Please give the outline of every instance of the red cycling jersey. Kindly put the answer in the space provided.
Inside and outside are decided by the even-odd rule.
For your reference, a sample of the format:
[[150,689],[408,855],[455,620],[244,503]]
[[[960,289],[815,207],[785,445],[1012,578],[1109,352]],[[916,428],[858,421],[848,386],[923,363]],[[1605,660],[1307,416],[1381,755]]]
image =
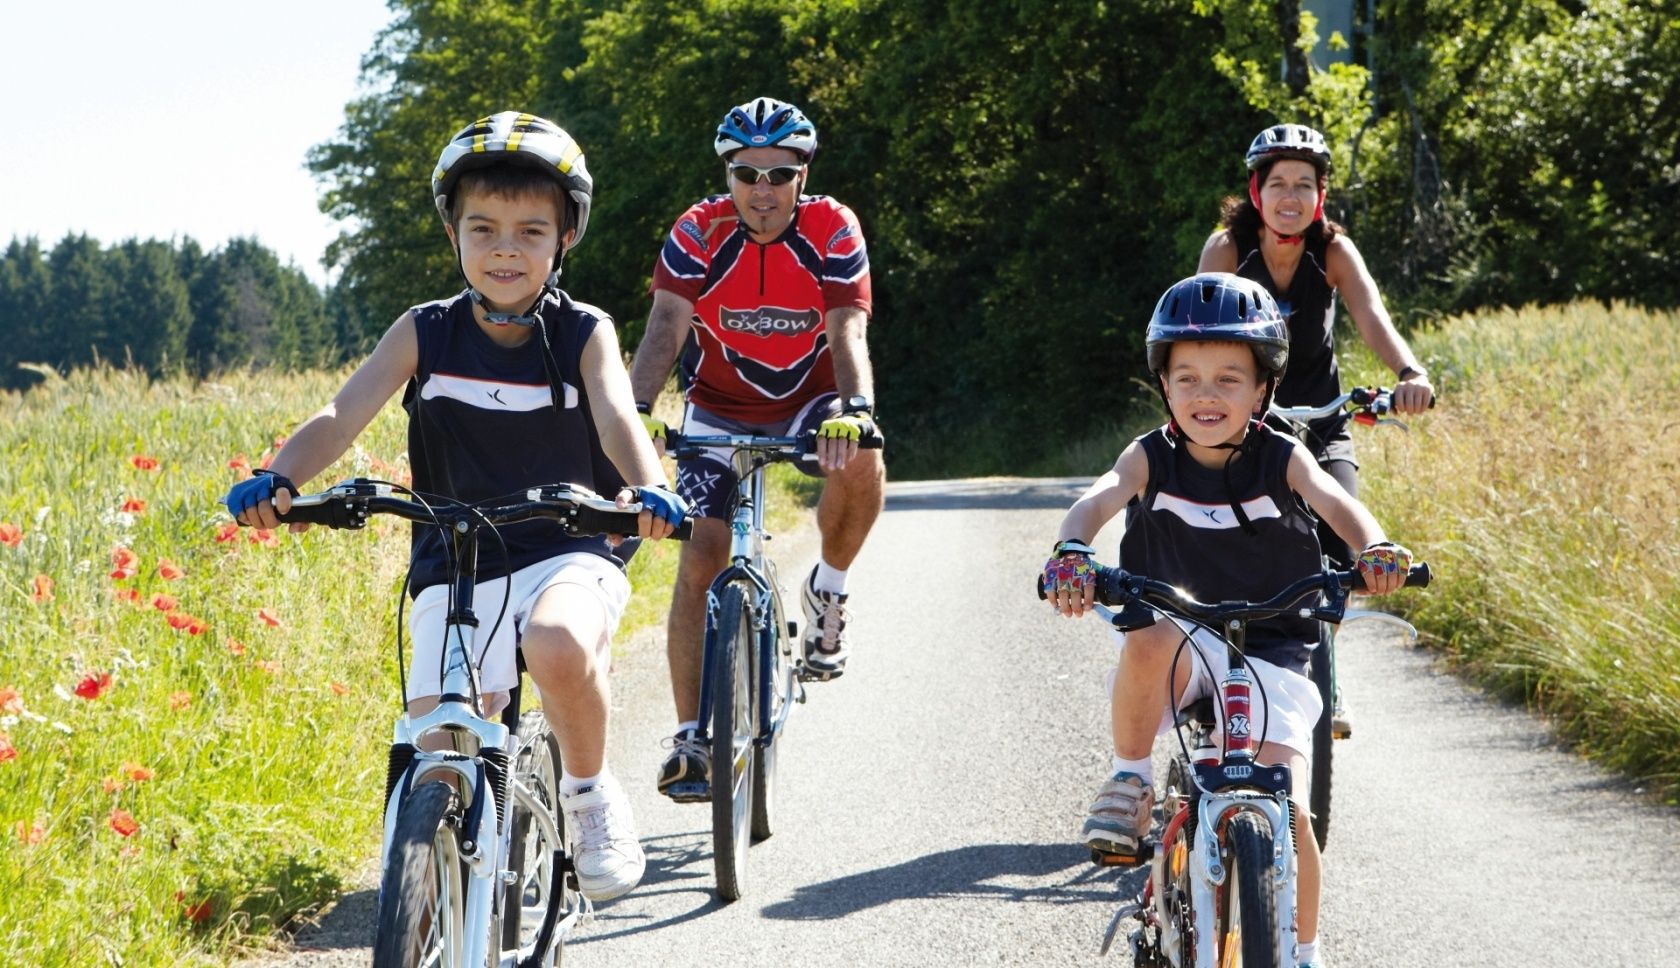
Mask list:
[[849,306],[871,312],[871,286],[865,245],[857,219],[847,207],[826,196],[800,196],[790,226],[774,242],[757,244],[739,221],[731,196],[715,195],[693,205],[673,225],[654,270],[652,291],[665,290],[691,301],[695,312],[680,364],[688,401],[716,415],[748,423],[770,423],[791,418],[812,398],[836,389],[825,327],[826,311]]

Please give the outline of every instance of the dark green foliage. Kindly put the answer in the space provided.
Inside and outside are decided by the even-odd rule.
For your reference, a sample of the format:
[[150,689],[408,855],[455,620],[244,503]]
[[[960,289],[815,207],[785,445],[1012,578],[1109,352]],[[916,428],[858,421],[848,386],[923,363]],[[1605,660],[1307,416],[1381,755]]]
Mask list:
[[36,379],[16,364],[37,363],[63,370],[100,362],[134,366],[154,375],[182,371],[201,376],[229,366],[315,366],[338,363],[347,356],[323,293],[296,267],[282,265],[275,254],[252,239],[236,239],[208,255],[190,238],[177,243],[130,239],[107,248],[85,235],[71,234],[45,253],[35,239],[13,239],[0,256],[0,387],[23,387]]

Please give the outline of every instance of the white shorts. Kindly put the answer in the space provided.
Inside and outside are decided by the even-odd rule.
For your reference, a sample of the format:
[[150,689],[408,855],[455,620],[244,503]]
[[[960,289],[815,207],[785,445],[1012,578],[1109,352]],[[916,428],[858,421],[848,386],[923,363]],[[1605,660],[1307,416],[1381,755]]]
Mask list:
[[[1311,762],[1311,732],[1322,714],[1323,706],[1317,686],[1305,675],[1251,656],[1248,660],[1254,683],[1251,692],[1252,735],[1257,743],[1263,738],[1266,743],[1284,746]],[[1226,643],[1213,632],[1167,615],[1169,620],[1191,634],[1197,655],[1184,650],[1177,660],[1181,667],[1192,662],[1190,678],[1177,708],[1186,708],[1199,699],[1218,695],[1218,679],[1226,668]],[[1165,709],[1156,734],[1170,732],[1176,721],[1175,712]],[[1125,649],[1125,634],[1116,632],[1117,654]],[[1216,730],[1223,732],[1223,711],[1216,700],[1215,713],[1220,720]],[[1112,693],[1114,672],[1110,672],[1110,689]],[[1219,743],[1223,736],[1216,734],[1215,742]]]
[[[518,682],[517,647],[540,595],[551,586],[574,585],[592,591],[604,611],[609,634],[616,629],[628,601],[630,585],[623,571],[606,559],[590,552],[566,553],[520,569],[511,575],[511,589],[500,625],[496,628],[509,578],[499,578],[475,585],[474,612],[479,622],[471,647],[480,672],[480,688],[486,695],[486,715],[494,715],[506,703],[505,694],[491,703],[489,693],[506,693]],[[405,702],[441,694],[441,671],[450,586],[441,584],[423,588],[413,603],[409,620],[412,650]],[[610,662],[610,643],[604,635],[599,662]]]

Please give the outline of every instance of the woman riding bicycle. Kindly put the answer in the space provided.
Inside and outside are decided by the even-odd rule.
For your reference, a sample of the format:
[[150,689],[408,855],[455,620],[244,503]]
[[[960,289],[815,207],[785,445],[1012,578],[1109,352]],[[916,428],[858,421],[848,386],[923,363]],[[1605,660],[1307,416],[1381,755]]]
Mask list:
[[[1197,272],[1229,272],[1259,282],[1272,295],[1286,319],[1289,333],[1289,370],[1278,383],[1275,400],[1282,406],[1324,406],[1342,393],[1334,345],[1335,302],[1339,294],[1364,341],[1397,376],[1392,402],[1399,413],[1417,413],[1429,408],[1435,391],[1427,373],[1395,327],[1358,249],[1338,224],[1323,215],[1331,159],[1329,149],[1320,132],[1297,123],[1269,126],[1252,140],[1245,157],[1249,175],[1247,197],[1230,196],[1223,203],[1222,227],[1209,237],[1201,254]],[[1320,464],[1350,495],[1357,496],[1357,464],[1346,424],[1306,440]],[[1320,541],[1343,568],[1349,561],[1345,546],[1321,525]]]
[[[1180,587],[1199,601],[1263,600],[1321,567],[1320,550],[1308,508],[1362,550],[1357,562],[1373,594],[1393,592],[1405,578],[1410,552],[1389,542],[1371,512],[1334,483],[1299,443],[1259,422],[1290,360],[1288,334],[1276,303],[1258,283],[1224,273],[1205,273],[1180,281],[1160,298],[1145,337],[1149,368],[1172,417],[1168,424],[1134,440],[1066,513],[1039,584],[1053,607],[1066,616],[1079,617],[1092,607],[1096,592],[1091,540],[1116,514],[1127,513],[1119,566]],[[1176,710],[1217,689],[1210,672],[1225,660],[1224,644],[1209,630],[1162,617],[1124,633],[1111,689],[1112,769],[1092,804],[1081,837],[1095,851],[1128,862],[1141,860],[1141,843],[1149,832],[1154,795],[1151,752],[1156,735],[1172,727]],[[1318,637],[1316,623],[1287,616],[1249,624],[1247,655],[1262,696],[1250,734],[1263,738],[1256,762],[1290,766],[1297,812],[1308,802],[1310,730],[1322,712],[1318,693],[1305,671]],[[1313,836],[1298,839],[1298,963],[1314,966],[1318,928],[1319,852]],[[1186,640],[1203,658],[1175,659]],[[1298,829],[1306,830],[1307,817],[1297,814]]]

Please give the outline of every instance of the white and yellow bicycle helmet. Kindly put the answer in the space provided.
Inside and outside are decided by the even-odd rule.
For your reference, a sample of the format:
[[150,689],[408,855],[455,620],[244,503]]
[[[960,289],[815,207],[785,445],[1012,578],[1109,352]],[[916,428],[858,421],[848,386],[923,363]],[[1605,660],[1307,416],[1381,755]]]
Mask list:
[[593,185],[582,149],[565,130],[550,121],[528,113],[505,111],[478,120],[459,130],[444,147],[432,176],[432,192],[437,210],[445,222],[449,222],[450,199],[463,173],[497,164],[522,164],[549,175],[560,184],[575,207],[572,220],[576,235],[555,256],[556,269],[564,252],[577,246],[584,236],[590,214]]

